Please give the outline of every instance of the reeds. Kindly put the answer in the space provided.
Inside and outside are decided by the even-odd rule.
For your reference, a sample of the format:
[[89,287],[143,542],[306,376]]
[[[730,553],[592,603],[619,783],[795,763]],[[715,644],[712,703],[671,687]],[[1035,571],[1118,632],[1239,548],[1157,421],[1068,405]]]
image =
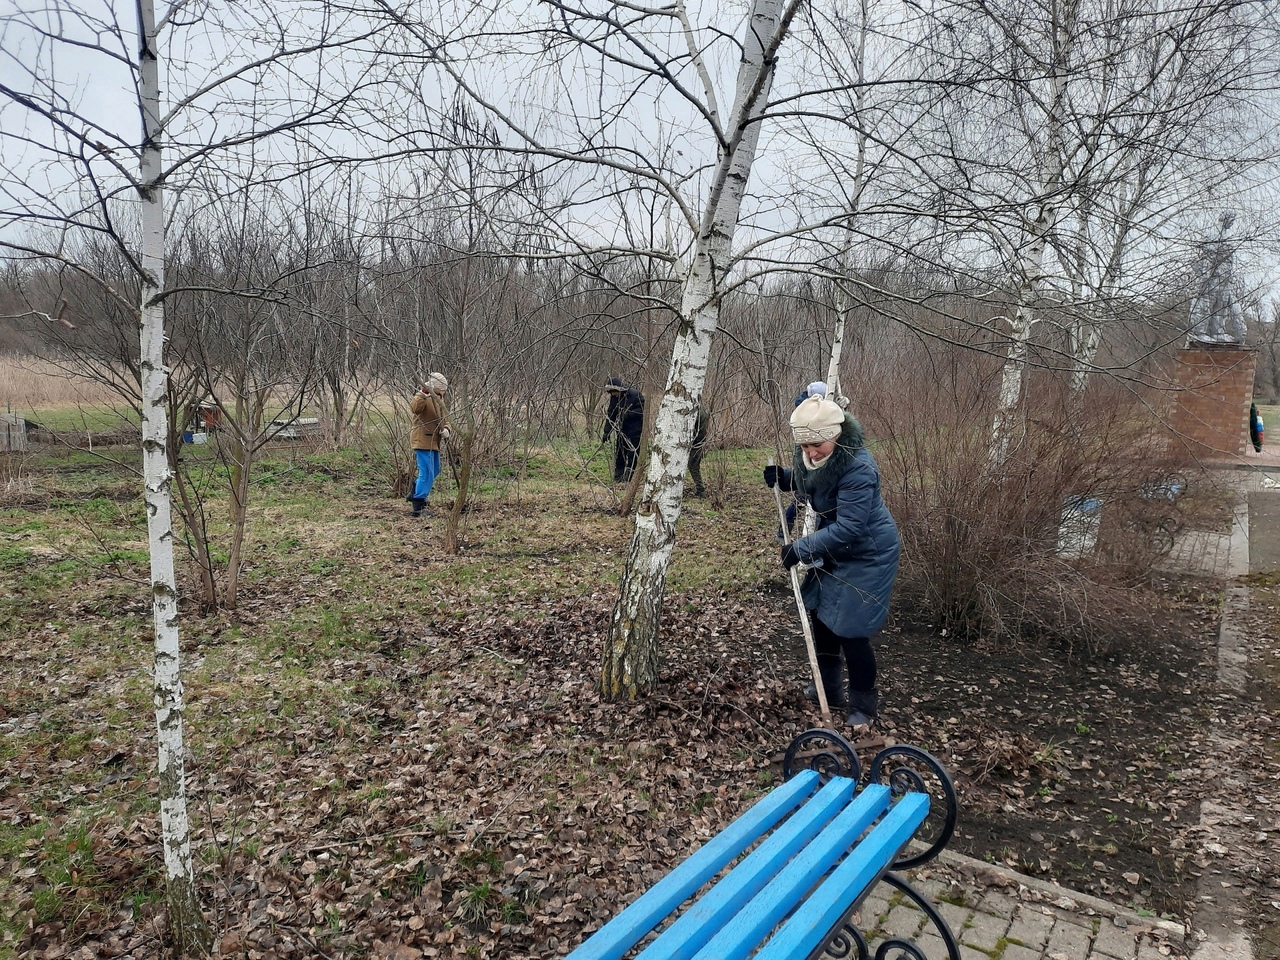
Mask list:
[[0,409],[21,414],[40,409],[86,405],[96,406],[119,404],[120,397],[106,385],[81,375],[77,375],[53,361],[15,352],[0,352]]

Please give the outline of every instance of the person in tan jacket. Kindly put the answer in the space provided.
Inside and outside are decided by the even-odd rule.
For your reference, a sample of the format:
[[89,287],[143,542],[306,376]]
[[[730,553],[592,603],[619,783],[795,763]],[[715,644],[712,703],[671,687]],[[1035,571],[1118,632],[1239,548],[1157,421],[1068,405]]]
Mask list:
[[411,445],[414,450],[417,464],[417,477],[409,499],[413,507],[412,515],[416,517],[427,513],[426,502],[440,469],[440,443],[450,438],[450,427],[444,402],[449,382],[439,371],[428,374],[426,382],[410,401],[410,410],[413,415]]

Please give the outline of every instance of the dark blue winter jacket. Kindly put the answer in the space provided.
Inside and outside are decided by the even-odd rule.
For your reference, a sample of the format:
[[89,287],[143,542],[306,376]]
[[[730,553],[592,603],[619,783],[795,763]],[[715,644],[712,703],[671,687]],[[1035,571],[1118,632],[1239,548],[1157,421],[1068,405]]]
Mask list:
[[900,542],[897,527],[881,496],[879,470],[871,454],[865,449],[861,425],[847,413],[840,437],[832,455],[814,471],[805,466],[800,448],[796,447],[792,470],[784,472],[779,485],[784,489],[794,488],[807,498],[816,515],[817,530],[794,543],[800,560],[811,566],[801,587],[805,604],[834,634],[844,637],[868,637],[880,629],[885,622],[900,557]]
[[612,432],[616,431],[618,435],[629,438],[634,443],[638,440],[643,430],[644,406],[645,402],[641,393],[636,388],[629,388],[624,391],[611,393],[606,411],[602,443],[607,442]]

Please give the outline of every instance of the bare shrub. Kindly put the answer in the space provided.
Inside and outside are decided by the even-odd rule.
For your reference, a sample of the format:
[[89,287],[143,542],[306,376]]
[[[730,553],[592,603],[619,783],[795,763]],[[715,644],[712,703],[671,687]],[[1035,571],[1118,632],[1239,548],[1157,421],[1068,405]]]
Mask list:
[[35,488],[34,480],[27,466],[29,455],[21,452],[5,451],[0,453],[0,504],[9,505],[17,505],[34,492]]
[[712,506],[718,510],[723,510],[727,506],[730,487],[729,462],[719,448],[710,448],[704,456],[702,467],[706,492]]
[[410,420],[404,401],[396,397],[390,397],[383,403],[370,405],[363,422],[348,432],[347,441],[361,451],[364,458],[376,467],[376,473],[385,483],[386,492],[398,499],[407,496],[412,488],[416,472],[414,454],[410,446]]
[[1187,520],[1181,504],[1198,472],[1194,464],[1179,459],[1153,409],[1122,385],[1099,383],[1083,398],[1072,398],[1050,372],[1040,372],[1029,387],[1027,420],[1008,460],[995,469],[990,462],[990,420],[996,370],[993,362],[985,371],[969,355],[934,348],[900,368],[895,390],[857,398],[872,437],[886,438],[874,450],[884,473],[884,492],[901,530],[903,544],[902,597],[918,605],[914,613],[955,637],[999,640],[1044,639],[1096,649],[1146,619],[1133,588],[1143,583]]

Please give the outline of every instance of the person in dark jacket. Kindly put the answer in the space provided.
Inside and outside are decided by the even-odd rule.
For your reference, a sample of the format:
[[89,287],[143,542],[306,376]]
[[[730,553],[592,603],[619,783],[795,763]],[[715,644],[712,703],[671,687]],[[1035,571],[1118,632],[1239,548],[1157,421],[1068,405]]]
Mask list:
[[607,443],[612,433],[615,439],[614,481],[619,482],[629,482],[635,469],[643,427],[644,399],[638,390],[626,387],[620,378],[614,377],[609,379],[605,388],[609,395],[602,443]]
[[694,481],[694,497],[703,498],[707,495],[701,472],[701,464],[708,445],[708,432],[710,416],[706,406],[700,404],[695,417],[695,423],[688,464],[688,470]]
[[[861,425],[832,401],[813,396],[796,408],[790,420],[796,447],[791,470],[771,466],[764,469],[766,484],[795,491],[807,499],[816,517],[816,531],[782,548],[781,562],[787,570],[801,562],[808,568],[802,585],[803,602],[811,618],[820,674],[829,704],[848,706],[846,722],[852,726],[869,725],[877,718],[876,659],[870,640],[884,625],[901,554],[897,527],[881,496],[879,469],[865,445]],[[848,670],[848,694],[841,688],[841,653]]]

